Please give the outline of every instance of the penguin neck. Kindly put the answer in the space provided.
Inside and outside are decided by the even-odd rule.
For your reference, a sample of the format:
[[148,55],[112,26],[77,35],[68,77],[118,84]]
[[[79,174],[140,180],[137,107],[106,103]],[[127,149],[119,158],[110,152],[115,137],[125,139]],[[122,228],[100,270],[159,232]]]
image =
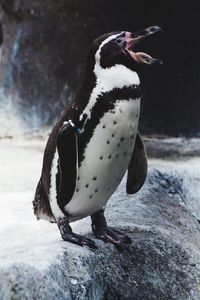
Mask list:
[[108,92],[116,88],[121,89],[125,87],[138,86],[140,85],[140,82],[138,74],[136,72],[129,69],[125,66],[123,65],[117,64],[109,68],[103,68],[98,64],[96,64],[94,68],[94,72],[96,79],[96,87],[98,87],[101,92]]
[[[139,77],[136,72],[129,69],[123,65],[116,65],[110,68],[103,68],[96,63],[93,72],[93,78],[95,78],[95,83],[93,87],[90,91],[87,102],[80,117],[81,122],[86,114],[88,119],[92,118],[91,117],[91,112],[93,108],[97,102],[99,97],[116,89],[123,91],[123,89],[128,88],[136,90],[140,90],[140,82]],[[87,85],[88,81],[87,79],[84,83],[83,88]],[[91,74],[90,76],[87,78],[91,78]],[[131,99],[131,94],[130,97]]]

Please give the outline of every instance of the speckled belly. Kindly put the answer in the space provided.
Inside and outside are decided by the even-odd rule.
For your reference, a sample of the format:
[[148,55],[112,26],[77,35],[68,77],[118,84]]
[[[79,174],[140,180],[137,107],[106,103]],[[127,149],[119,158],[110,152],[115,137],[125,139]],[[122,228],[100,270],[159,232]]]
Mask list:
[[138,127],[138,123],[140,107],[140,99],[136,100],[122,101],[117,102],[113,110],[105,114],[95,129],[92,137],[85,150],[85,157],[79,169],[76,184],[76,188],[73,196],[69,203],[65,206],[65,210],[67,213],[71,222],[88,216],[105,206],[108,200],[117,188],[123,177],[126,171],[132,155],[133,150]]

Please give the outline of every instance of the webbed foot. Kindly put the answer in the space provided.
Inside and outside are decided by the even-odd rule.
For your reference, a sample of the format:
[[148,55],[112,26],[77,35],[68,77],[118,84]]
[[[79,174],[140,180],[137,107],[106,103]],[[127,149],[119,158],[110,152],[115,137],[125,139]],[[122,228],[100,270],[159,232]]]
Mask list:
[[132,242],[130,238],[125,234],[111,227],[108,227],[106,221],[103,210],[101,210],[91,216],[92,222],[92,230],[97,238],[100,239],[104,240],[102,241],[113,243],[119,251],[123,251],[125,247],[125,245],[130,245]]
[[96,245],[94,241],[81,235],[80,235],[73,233],[72,228],[71,228],[67,219],[68,218],[63,218],[58,220],[57,224],[61,234],[62,239],[65,241],[72,242],[70,243],[76,244],[80,246],[87,246],[92,249],[96,249],[98,248]]

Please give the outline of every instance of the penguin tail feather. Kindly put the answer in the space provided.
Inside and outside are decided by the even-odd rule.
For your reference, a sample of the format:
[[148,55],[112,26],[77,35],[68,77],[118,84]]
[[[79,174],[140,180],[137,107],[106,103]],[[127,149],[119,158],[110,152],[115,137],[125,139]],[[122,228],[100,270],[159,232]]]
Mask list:
[[39,219],[43,219],[47,220],[52,223],[56,223],[56,221],[51,210],[48,197],[44,191],[43,189],[42,180],[40,179],[37,186],[33,203],[33,207],[34,213],[39,221]]

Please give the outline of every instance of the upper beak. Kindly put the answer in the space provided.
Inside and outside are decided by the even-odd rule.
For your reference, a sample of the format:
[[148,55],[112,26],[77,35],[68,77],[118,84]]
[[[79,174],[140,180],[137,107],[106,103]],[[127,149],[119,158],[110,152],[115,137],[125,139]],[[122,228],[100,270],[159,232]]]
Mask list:
[[152,26],[133,33],[126,33],[126,38],[125,38],[127,43],[126,45],[126,49],[134,60],[135,60],[139,63],[143,63],[152,64],[157,63],[161,64],[163,63],[162,60],[153,58],[149,55],[145,53],[141,52],[134,52],[133,50],[134,46],[140,42],[147,37],[158,32],[162,31],[161,27],[157,26]]
[[141,41],[147,37],[158,32],[162,31],[161,27],[157,26],[152,26],[147,28],[146,28],[142,30],[132,33],[131,34],[132,41],[134,44],[135,45],[139,42]]

